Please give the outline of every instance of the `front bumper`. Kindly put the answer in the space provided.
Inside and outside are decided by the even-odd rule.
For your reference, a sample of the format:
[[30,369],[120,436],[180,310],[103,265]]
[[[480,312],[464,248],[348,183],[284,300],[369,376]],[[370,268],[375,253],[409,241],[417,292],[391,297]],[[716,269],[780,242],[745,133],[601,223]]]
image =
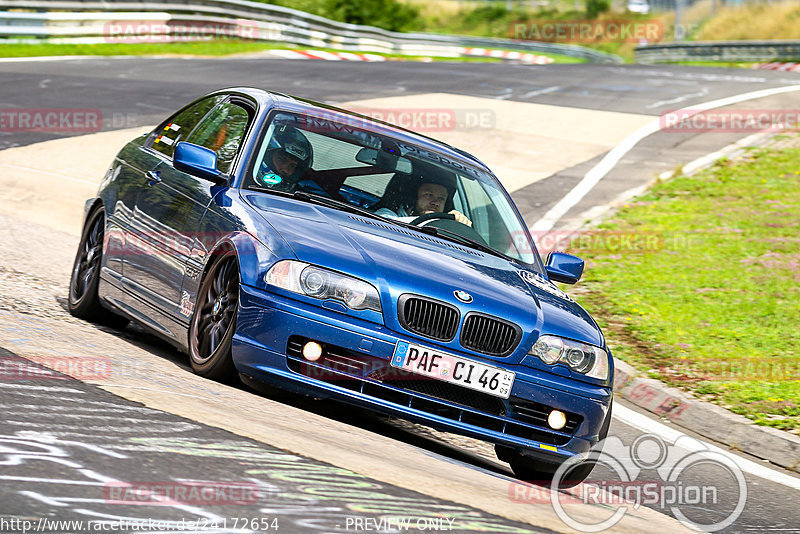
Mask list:
[[[239,372],[294,392],[320,397],[328,397],[451,432],[458,433],[515,449],[545,461],[560,462],[576,454],[587,452],[596,441],[611,400],[611,389],[579,383],[564,377],[547,374],[519,365],[503,365],[498,360],[485,359],[485,363],[506,368],[517,373],[510,399],[502,399],[437,381],[423,380],[397,382],[384,377],[382,369],[387,370],[398,339],[435,347],[436,342],[407,333],[396,333],[381,325],[248,286],[242,286],[236,336],[233,341],[233,359]],[[561,431],[551,430],[544,421],[548,409],[558,409],[568,413],[574,425]],[[313,340],[325,346],[325,355],[315,364],[302,359],[299,346],[306,340]],[[461,357],[477,358],[461,353]]]

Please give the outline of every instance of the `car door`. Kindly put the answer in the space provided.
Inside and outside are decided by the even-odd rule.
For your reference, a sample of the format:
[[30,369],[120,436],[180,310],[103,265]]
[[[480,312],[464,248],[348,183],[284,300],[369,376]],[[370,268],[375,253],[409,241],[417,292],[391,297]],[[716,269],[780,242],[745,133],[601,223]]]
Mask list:
[[[177,190],[179,195],[190,196],[194,201],[193,208],[186,218],[179,239],[179,246],[175,252],[181,272],[175,272],[171,282],[181,289],[185,278],[198,279],[205,262],[204,251],[222,237],[218,231],[200,231],[202,221],[214,197],[228,188],[216,185],[211,181],[189,175],[176,169],[171,165],[165,167],[161,175],[162,179],[178,185]],[[218,105],[194,130],[187,138],[187,142],[205,147],[217,153],[217,169],[227,176],[232,170],[241,148],[242,141],[252,121],[254,110],[248,103],[234,98]],[[187,322],[192,313],[192,302],[189,292],[180,290],[177,315],[182,322]]]
[[[152,140],[151,149],[161,154],[160,163],[145,176],[134,210],[133,225],[134,243],[130,248],[133,252],[127,259],[123,271],[125,287],[174,321],[183,323],[190,314],[181,298],[181,286],[195,241],[199,236],[194,232],[214,194],[221,189],[212,182],[186,174],[174,168],[172,160],[175,145],[181,141],[191,142],[214,150],[219,156],[218,169],[227,174],[251,117],[248,110],[224,97],[217,96],[201,101],[180,113],[161,127],[161,133]],[[164,329],[172,331],[174,326],[163,324]]]
[[129,256],[128,239],[133,222],[133,216],[137,198],[141,189],[141,184],[145,182],[147,173],[160,164],[162,159],[144,146],[148,136],[145,134],[127,143],[117,155],[106,178],[115,185],[111,189],[115,195],[108,198],[105,206],[107,227],[106,232],[102,274],[103,278],[117,285],[123,275],[124,263]]

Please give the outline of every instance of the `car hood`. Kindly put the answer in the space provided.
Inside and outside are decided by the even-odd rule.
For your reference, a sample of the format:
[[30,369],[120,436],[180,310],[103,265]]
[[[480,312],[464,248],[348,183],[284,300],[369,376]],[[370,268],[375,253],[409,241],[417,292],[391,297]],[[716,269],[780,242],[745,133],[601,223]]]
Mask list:
[[[390,223],[292,199],[257,193],[245,193],[244,199],[278,231],[291,247],[298,260],[333,269],[371,282],[380,292],[386,326],[398,332],[406,332],[400,327],[397,310],[397,300],[402,294],[409,293],[441,300],[459,308],[462,317],[472,311],[493,315],[513,322],[522,328],[523,336],[517,350],[505,359],[521,359],[541,333],[558,335],[601,346],[604,339],[595,322],[580,306],[550,282],[527,268],[505,259]],[[453,293],[458,290],[467,292],[473,298],[470,303],[460,302]],[[462,351],[456,339],[450,344]]]

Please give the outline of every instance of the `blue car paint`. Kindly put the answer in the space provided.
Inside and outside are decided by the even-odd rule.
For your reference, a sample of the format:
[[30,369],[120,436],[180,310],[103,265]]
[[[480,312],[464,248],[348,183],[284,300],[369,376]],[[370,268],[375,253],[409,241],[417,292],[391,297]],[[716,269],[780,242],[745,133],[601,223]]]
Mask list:
[[[379,407],[384,414],[403,415],[403,409],[389,407],[383,400],[360,397],[334,383],[320,383],[291,371],[287,365],[285,350],[287,338],[298,331],[311,332],[310,336],[350,350],[363,352],[389,361],[398,341],[409,341],[435,347],[431,340],[404,334],[400,336],[386,328],[376,328],[368,323],[354,321],[311,305],[306,305],[253,288],[243,288],[241,309],[234,344],[239,369],[263,381],[278,385],[286,385],[287,379],[296,382],[291,389],[297,392],[322,397],[343,397],[346,402],[375,409]],[[554,407],[579,414],[584,422],[567,444],[559,447],[557,453],[567,457],[580,452],[586,452],[596,438],[604,419],[610,397],[609,389],[602,386],[578,385],[574,380],[549,373],[540,373],[522,366],[508,366],[517,376],[511,396],[535,399]],[[462,433],[512,447],[524,445],[525,441],[496,432],[480,435],[481,430],[475,427],[421,412],[415,412],[415,420],[449,431]],[[364,338],[372,341],[372,349],[368,351],[359,348]]]
[[173,159],[173,166],[177,169],[215,182],[222,175],[217,169],[217,154],[209,149],[188,143],[183,142],[179,142],[176,146]]
[[548,257],[545,268],[549,277],[554,280],[566,283],[575,283],[581,278],[584,268],[584,261],[576,256],[560,252],[552,252]]
[[[303,393],[333,398],[500,444],[544,460],[560,460],[587,450],[595,441],[608,412],[612,397],[613,363],[608,380],[597,380],[573,373],[564,365],[549,366],[527,354],[540,334],[552,334],[607,348],[602,333],[593,319],[577,304],[525,279],[519,272],[545,273],[537,253],[534,265],[523,265],[446,241],[345,212],[274,195],[239,190],[271,112],[276,110],[315,114],[321,107],[289,97],[250,89],[231,89],[218,92],[249,100],[256,111],[226,186],[199,179],[201,201],[192,210],[193,227],[179,230],[192,244],[180,254],[175,247],[156,248],[159,257],[145,271],[132,264],[143,260],[128,256],[130,243],[141,237],[142,216],[136,212],[147,171],[160,167],[170,173],[181,173],[170,167],[170,161],[143,148],[147,136],[138,137],[123,148],[102,183],[97,197],[87,202],[87,211],[101,204],[106,211],[106,229],[112,246],[104,252],[99,293],[106,304],[145,324],[185,352],[188,346],[188,319],[174,300],[176,295],[187,296],[190,304],[196,301],[200,283],[214,251],[224,245],[234,247],[240,267],[241,296],[233,349],[234,364],[241,373]],[[290,370],[286,353],[289,336],[298,335],[389,361],[398,342],[414,342],[516,372],[512,397],[531,400],[581,416],[582,424],[564,444],[554,447],[370,397]],[[456,305],[463,317],[468,311],[479,311],[509,319],[521,327],[524,335],[514,351],[505,357],[492,357],[462,348],[459,343],[460,330],[450,342],[437,342],[410,334],[399,325],[396,302],[402,293],[417,293]],[[264,277],[268,268],[280,259],[298,259],[367,280],[378,288],[384,313],[351,310],[334,301],[320,301],[267,286]],[[456,161],[464,160],[485,169],[476,158],[424,137],[376,122],[374,130]],[[473,295],[473,302],[467,305],[453,298],[453,291],[461,289]],[[153,294],[152,287],[161,287],[171,298]],[[129,279],[130,272],[138,274],[139,281]]]

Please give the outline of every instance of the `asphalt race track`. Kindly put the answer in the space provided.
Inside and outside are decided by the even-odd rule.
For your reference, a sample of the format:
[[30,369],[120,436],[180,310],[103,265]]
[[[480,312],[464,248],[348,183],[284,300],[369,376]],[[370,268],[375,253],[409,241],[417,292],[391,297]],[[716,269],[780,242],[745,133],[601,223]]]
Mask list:
[[[186,358],[133,325],[119,331],[78,322],[65,311],[66,286],[78,237],[73,229],[20,213],[16,204],[38,199],[39,192],[0,199],[0,355],[4,368],[26,369],[20,380],[0,380],[0,517],[31,521],[142,518],[164,520],[172,532],[232,532],[271,531],[274,518],[281,532],[378,532],[386,517],[413,517],[415,529],[460,532],[572,532],[555,512],[545,489],[517,484],[506,466],[494,459],[484,444],[305,398],[271,399],[245,388],[212,383],[191,375]],[[616,144],[592,136],[622,139],[666,111],[761,90],[799,84],[800,76],[780,72],[676,67],[334,62],[263,59],[92,58],[66,61],[0,62],[0,109],[100,109],[104,131],[152,126],[181,105],[213,89],[248,84],[335,104],[360,101],[401,102],[416,95],[460,95],[493,111],[499,122],[505,109],[530,109],[532,118],[560,107],[585,119],[566,125],[532,122],[514,126],[521,137],[560,128],[558,143],[569,142],[571,127],[575,138],[587,139],[582,158],[567,151],[551,173],[523,183],[511,193],[529,225],[538,223]],[[566,211],[553,228],[570,229],[622,193],[648,183],[653,177],[735,142],[748,134],[656,132],[631,148],[596,187]],[[737,520],[721,532],[799,531],[798,478],[777,467],[745,470],[746,502]],[[120,483],[160,483],[237,485],[246,493],[239,501],[208,504],[201,500],[144,507],[113,492]],[[719,497],[714,507],[685,501],[677,510],[696,523],[710,525],[732,513],[742,492],[741,480],[708,464],[686,474],[685,485],[714,483]],[[2,155],[26,147],[55,175],[81,176],[48,148],[35,152],[38,143],[65,138],[64,132],[0,131],[0,171],[18,172],[13,191],[24,189],[24,165],[3,168]],[[611,531],[680,532],[675,510],[652,504],[629,512]],[[60,356],[95,358],[114,372],[92,374],[83,383],[30,362]],[[653,418],[649,434],[617,412],[610,431],[624,445],[659,442],[659,422]],[[728,106],[740,109],[796,109],[797,93],[784,93]],[[587,522],[608,512],[603,504],[567,503],[570,516]],[[520,159],[543,157],[552,138],[510,145]],[[597,121],[596,111],[631,119],[627,130]],[[638,480],[660,480],[653,463],[643,466]],[[490,135],[481,129],[457,133],[463,137]],[[179,524],[183,518],[203,519],[203,526]],[[49,187],[50,202],[58,202],[59,188]],[[21,532],[21,528],[0,524],[0,532]],[[50,531],[81,531],[48,524]],[[81,206],[71,207],[77,225]]]

